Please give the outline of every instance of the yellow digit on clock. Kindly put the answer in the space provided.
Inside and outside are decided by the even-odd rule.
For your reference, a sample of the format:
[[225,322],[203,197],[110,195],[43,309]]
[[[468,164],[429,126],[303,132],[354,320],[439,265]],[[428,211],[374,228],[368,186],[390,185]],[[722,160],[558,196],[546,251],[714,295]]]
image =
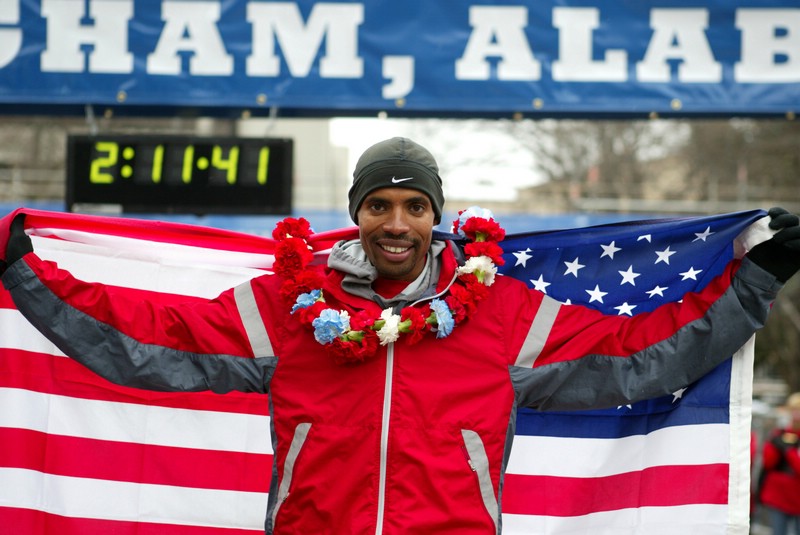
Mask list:
[[212,166],[218,169],[226,171],[226,180],[228,184],[236,184],[238,164],[239,148],[240,147],[234,146],[229,149],[228,158],[226,159],[222,157],[222,148],[218,145],[214,145],[212,151]]
[[262,185],[267,184],[269,163],[270,151],[270,147],[262,147],[259,152],[259,157],[257,171],[257,180],[258,184]]
[[113,183],[114,178],[112,174],[104,171],[117,165],[119,149],[118,144],[114,142],[98,142],[94,145],[97,153],[105,154],[97,157],[92,161],[90,169],[90,174],[89,178],[91,183],[100,184],[109,184]]

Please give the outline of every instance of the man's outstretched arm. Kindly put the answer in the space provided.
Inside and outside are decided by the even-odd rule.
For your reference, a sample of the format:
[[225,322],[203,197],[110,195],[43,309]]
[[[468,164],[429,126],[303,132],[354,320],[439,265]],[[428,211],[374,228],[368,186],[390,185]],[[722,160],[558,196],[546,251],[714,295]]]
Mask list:
[[780,208],[770,212],[772,230],[780,230],[772,238],[754,247],[742,261],[731,261],[725,272],[700,291],[685,295],[680,302],[666,304],[652,311],[633,316],[609,315],[578,305],[564,305],[546,296],[532,294],[542,302],[512,372],[521,405],[546,409],[574,409],[608,407],[660,396],[685,387],[710,371],[740,348],[765,322],[772,304],[784,282],[800,269],[800,219]]
[[172,391],[192,391],[209,390],[222,393],[234,390],[256,392],[266,392],[277,359],[271,354],[254,356],[240,317],[233,288],[212,301],[198,300],[187,304],[168,306],[156,304],[118,288],[80,281],[50,262],[43,261],[34,254],[31,241],[24,229],[24,214],[19,214],[12,221],[2,280],[19,310],[33,325],[66,354],[113,383],[151,390]]

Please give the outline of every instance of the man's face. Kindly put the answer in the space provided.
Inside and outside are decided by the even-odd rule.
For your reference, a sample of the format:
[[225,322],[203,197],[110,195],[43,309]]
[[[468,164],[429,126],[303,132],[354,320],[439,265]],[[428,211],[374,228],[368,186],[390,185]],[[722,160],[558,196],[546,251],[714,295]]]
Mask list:
[[430,199],[423,193],[416,190],[404,188],[383,188],[371,192],[364,200],[357,213],[361,243],[368,257],[382,278],[412,281],[422,272],[431,240],[435,216]]

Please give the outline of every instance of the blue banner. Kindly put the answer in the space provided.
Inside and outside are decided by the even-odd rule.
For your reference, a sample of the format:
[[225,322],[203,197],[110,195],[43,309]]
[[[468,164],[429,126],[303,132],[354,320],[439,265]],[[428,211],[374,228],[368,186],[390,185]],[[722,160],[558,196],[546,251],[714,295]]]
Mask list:
[[280,113],[324,116],[386,112],[397,115],[561,116],[674,114],[689,115],[792,115],[800,105],[800,7],[797,0],[665,0],[658,2],[631,0],[451,0],[443,1],[407,0],[400,2],[217,0],[0,0],[0,111],[96,106],[121,109],[200,108],[235,113],[263,113],[276,108]]

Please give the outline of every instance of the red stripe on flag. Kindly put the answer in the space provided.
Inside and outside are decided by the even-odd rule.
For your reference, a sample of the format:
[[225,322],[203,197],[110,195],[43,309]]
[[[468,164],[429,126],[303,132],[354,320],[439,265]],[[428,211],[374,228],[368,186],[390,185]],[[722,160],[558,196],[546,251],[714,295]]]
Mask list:
[[33,470],[55,475],[151,484],[264,493],[268,492],[272,463],[272,455],[138,444],[49,434],[31,430],[0,427],[0,466]]
[[507,474],[503,494],[503,513],[515,514],[540,515],[563,517],[579,516],[597,512],[642,507],[673,506],[696,504],[727,504],[729,466],[725,464],[706,465],[666,466],[651,467],[640,471],[595,478],[580,478]]
[[221,535],[257,535],[264,530],[233,529],[153,523],[106,520],[83,518],[71,518],[39,511],[18,508],[0,507],[0,524],[4,533],[13,534],[38,535],[110,535]]
[[209,392],[185,393],[166,393],[149,391],[115,385],[103,379],[80,364],[70,359],[56,356],[6,348],[0,348],[0,387],[17,388],[38,392],[94,400],[158,406],[162,407],[237,413],[264,416],[268,415],[268,404],[266,395],[232,392],[228,394],[216,394]]
[[17,309],[13,302],[9,293],[0,285],[0,309]]
[[[246,233],[173,222],[147,220],[132,218],[98,216],[45,211],[30,209],[21,209],[0,219],[0,248],[5,249],[10,222],[18,212],[26,213],[25,228],[64,229],[80,231],[92,234],[98,233],[153,242],[160,242],[259,254],[273,254],[275,241],[270,238],[261,237]],[[316,233],[311,237],[310,242],[315,251],[328,249],[335,243],[343,239],[354,239],[358,237],[358,227],[350,227]]]

